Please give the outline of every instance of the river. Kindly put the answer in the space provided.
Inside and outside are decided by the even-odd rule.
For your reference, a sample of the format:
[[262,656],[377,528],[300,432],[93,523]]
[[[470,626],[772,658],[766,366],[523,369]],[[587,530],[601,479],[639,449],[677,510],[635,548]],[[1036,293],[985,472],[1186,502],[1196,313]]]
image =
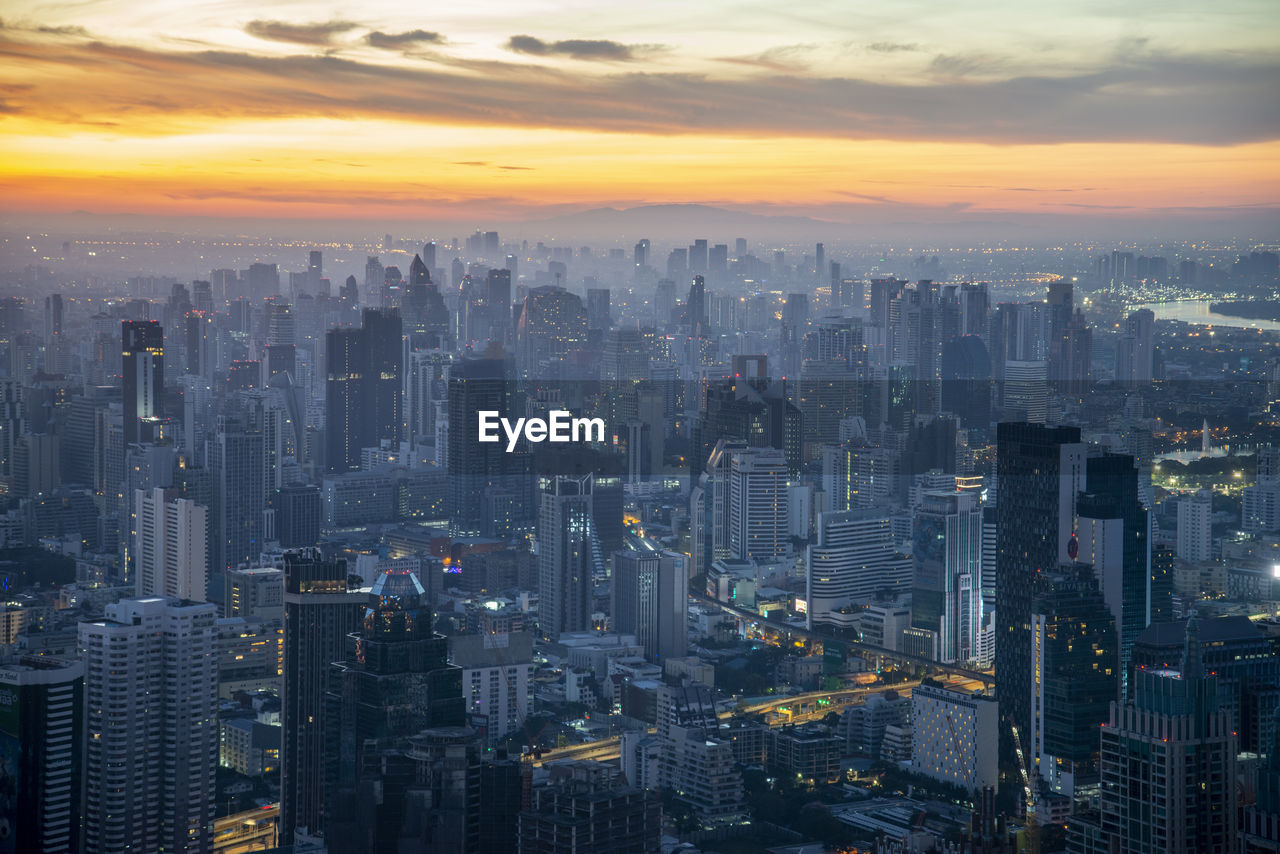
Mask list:
[[1153,312],[1157,320],[1177,320],[1194,324],[1280,331],[1280,322],[1274,321],[1234,317],[1217,313],[1210,310],[1211,300],[1187,300],[1147,304],[1138,307],[1149,309]]

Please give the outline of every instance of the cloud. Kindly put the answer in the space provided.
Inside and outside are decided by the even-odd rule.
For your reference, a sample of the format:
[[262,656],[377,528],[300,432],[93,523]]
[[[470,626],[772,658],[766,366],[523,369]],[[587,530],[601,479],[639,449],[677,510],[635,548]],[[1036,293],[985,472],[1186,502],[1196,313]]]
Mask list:
[[822,46],[815,44],[795,44],[776,47],[753,55],[721,57],[719,61],[735,64],[757,67],[774,71],[787,73],[802,71],[806,64],[801,60]]
[[296,24],[274,20],[253,20],[244,26],[245,32],[261,39],[312,46],[323,46],[331,44],[335,37],[358,27],[357,23],[341,20]]
[[425,44],[441,44],[444,40],[443,36],[437,32],[416,29],[400,33],[387,33],[379,31],[373,31],[367,34],[366,39],[367,43],[373,47],[391,50],[402,50]]
[[900,204],[899,201],[885,196],[865,194],[848,191],[838,191],[839,195],[862,200],[869,201],[881,204]]
[[498,62],[423,66],[379,64],[330,55],[267,56],[233,51],[160,49],[96,41],[30,39],[0,32],[0,78],[32,88],[5,94],[8,107],[29,116],[73,125],[117,122],[144,133],[162,133],[188,119],[307,117],[367,117],[449,124],[574,129],[671,135],[698,134],[983,142],[997,144],[1049,144],[1075,142],[1147,142],[1228,145],[1280,139],[1280,118],[1274,94],[1280,86],[1280,56],[1240,52],[1220,55],[1153,54],[1118,59],[1087,71],[1057,76],[939,78],[913,83],[781,71],[741,77],[621,70],[585,74],[551,65]]
[[880,53],[913,52],[921,50],[921,46],[914,43],[877,42],[866,45],[866,49],[871,52]]
[[933,73],[955,77],[966,77],[976,75],[991,75],[1001,70],[1004,66],[1004,59],[985,54],[969,54],[959,55],[939,54],[934,57],[927,69]]
[[454,161],[451,165],[456,165],[474,167],[491,167],[499,170],[514,171],[534,171],[534,167],[519,166],[511,165],[498,165],[494,164],[489,161]]
[[506,48],[513,52],[538,56],[566,56],[574,59],[585,60],[626,61],[634,59],[634,47],[617,42],[606,40],[587,40],[575,39],[550,42],[526,35],[514,35],[507,41]]

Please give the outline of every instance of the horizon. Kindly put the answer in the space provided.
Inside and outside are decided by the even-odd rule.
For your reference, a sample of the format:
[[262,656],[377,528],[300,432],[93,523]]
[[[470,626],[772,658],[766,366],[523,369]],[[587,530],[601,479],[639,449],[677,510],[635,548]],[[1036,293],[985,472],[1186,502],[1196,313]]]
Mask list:
[[346,18],[310,2],[265,11],[249,4],[116,3],[41,6],[14,2],[0,21],[0,66],[12,82],[0,93],[0,148],[9,218],[56,227],[88,216],[238,222],[539,224],[611,209],[693,204],[765,217],[799,217],[881,235],[928,229],[1083,235],[1251,236],[1261,240],[1280,223],[1280,123],[1275,109],[1280,67],[1269,48],[1278,33],[1265,4],[1239,0],[1209,9],[1153,7],[1143,2],[1093,11],[1062,4],[1029,10],[997,2],[963,10],[923,1],[886,12],[820,6],[781,11],[727,2],[691,11],[674,5],[585,15],[588,5],[439,11],[427,27],[411,8],[380,2]]

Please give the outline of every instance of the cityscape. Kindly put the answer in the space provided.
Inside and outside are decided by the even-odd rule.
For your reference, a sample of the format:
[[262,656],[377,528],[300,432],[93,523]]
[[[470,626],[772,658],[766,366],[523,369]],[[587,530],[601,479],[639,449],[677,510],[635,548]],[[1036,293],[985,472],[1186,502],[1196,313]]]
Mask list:
[[0,187],[0,854],[929,854],[1258,854],[1280,851],[1280,240],[1275,9],[1241,0],[1202,10],[961,9],[720,6],[640,12],[590,3],[449,11],[421,29],[422,11],[384,2],[344,16],[306,2],[276,9],[160,0],[41,5],[13,0],[0,23]]

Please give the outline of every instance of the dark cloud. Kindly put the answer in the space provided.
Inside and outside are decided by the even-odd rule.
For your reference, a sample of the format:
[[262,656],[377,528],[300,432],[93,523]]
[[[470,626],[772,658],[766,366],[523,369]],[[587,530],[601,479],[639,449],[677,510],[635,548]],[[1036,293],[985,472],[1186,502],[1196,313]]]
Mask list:
[[367,34],[366,41],[373,47],[391,50],[402,50],[425,44],[441,44],[444,40],[440,33],[418,29],[399,33],[387,33],[379,31],[373,31]]
[[261,39],[312,46],[325,46],[331,44],[335,37],[358,27],[357,23],[340,20],[297,24],[273,20],[253,20],[244,26],[245,32]]
[[1280,89],[1280,57],[1259,54],[1203,55],[1150,54],[1120,59],[1091,71],[1062,76],[973,77],[912,84],[786,72],[755,74],[748,79],[659,72],[574,73],[552,65],[488,62],[466,66],[391,66],[326,55],[265,56],[239,52],[163,50],[100,42],[9,38],[0,33],[0,66],[9,80],[33,88],[6,95],[9,108],[70,124],[112,121],[144,129],[152,116],[158,134],[173,120],[272,116],[372,117],[449,123],[666,134],[721,133],[742,136],[814,136],[856,139],[976,141],[997,144],[1046,144],[1070,142],[1152,142],[1225,145],[1280,139],[1280,117],[1274,93]]
[[578,39],[549,42],[527,35],[515,35],[510,38],[506,45],[508,50],[518,53],[540,56],[558,55],[583,60],[627,61],[634,58],[633,47],[617,42],[606,40],[582,40]]

